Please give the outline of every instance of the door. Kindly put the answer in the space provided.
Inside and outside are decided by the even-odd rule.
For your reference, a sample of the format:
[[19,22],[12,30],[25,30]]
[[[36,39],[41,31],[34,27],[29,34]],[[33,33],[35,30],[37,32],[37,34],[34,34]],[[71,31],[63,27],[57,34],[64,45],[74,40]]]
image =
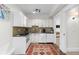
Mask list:
[[67,18],[66,15],[67,17],[66,12],[64,12],[60,14],[60,49],[64,52],[66,52],[67,48],[67,44],[66,33],[67,27],[66,29],[67,20],[66,22]]

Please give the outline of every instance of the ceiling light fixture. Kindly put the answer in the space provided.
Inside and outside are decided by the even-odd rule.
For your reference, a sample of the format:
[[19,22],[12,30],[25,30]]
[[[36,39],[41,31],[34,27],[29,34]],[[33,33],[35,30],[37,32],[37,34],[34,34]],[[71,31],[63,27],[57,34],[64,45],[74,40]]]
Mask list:
[[36,13],[40,13],[40,9],[36,9],[32,12],[35,14]]

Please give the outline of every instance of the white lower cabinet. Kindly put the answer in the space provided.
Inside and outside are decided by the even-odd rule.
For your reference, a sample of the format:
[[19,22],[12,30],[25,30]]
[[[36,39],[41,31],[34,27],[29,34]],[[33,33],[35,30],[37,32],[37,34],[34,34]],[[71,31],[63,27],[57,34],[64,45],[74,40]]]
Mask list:
[[54,44],[55,41],[54,34],[45,34],[47,35],[46,38],[47,40],[45,41],[49,42],[53,42]]
[[36,43],[37,42],[43,42],[41,43],[48,42],[55,42],[54,34],[50,34],[40,33],[34,33],[36,34],[32,33],[34,34],[30,34],[30,40],[31,38],[32,42]]
[[26,48],[26,37],[14,37],[13,40],[13,46],[15,50],[14,49],[14,54],[25,54]]

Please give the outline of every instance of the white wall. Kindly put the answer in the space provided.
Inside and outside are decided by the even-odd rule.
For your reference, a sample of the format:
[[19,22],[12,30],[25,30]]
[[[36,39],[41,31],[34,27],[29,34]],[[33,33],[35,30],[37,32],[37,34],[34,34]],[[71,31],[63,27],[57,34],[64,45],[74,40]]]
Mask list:
[[[8,48],[12,47],[11,46],[12,41],[11,38],[12,31],[11,27],[10,20],[7,15],[7,18],[3,19],[5,20],[0,21],[0,54],[8,54],[10,50],[8,52]],[[10,16],[10,15],[9,14],[9,16]]]
[[[63,34],[66,34],[65,27],[66,27],[65,22],[66,24],[65,20],[66,18],[64,14],[66,13],[62,12],[61,12],[59,13],[55,16],[53,17],[54,21],[54,32],[57,33],[55,32],[60,32],[60,36],[59,45],[60,49],[64,52],[66,52],[66,35]],[[60,25],[60,28],[56,28],[56,25]],[[59,39],[54,38],[57,40]]]
[[[60,33],[61,31],[60,35],[61,33],[60,45],[60,49],[64,51],[64,52],[69,51],[79,51],[79,23],[78,19],[79,19],[77,16],[76,20],[72,21],[74,20],[71,19],[72,15],[70,17],[69,12],[73,9],[75,9],[73,8],[78,6],[76,5],[69,5],[62,10],[55,16],[54,15],[54,20],[58,19],[60,20]],[[71,13],[70,12],[70,14],[71,14]],[[57,20],[57,21],[58,21],[59,20]],[[54,25],[55,25],[55,24],[54,23]]]
[[[14,49],[12,45],[13,41],[12,43],[13,39],[12,41],[13,38],[12,37],[12,31],[13,19],[14,19],[13,16],[14,18],[13,10],[17,10],[15,9],[11,9],[13,7],[10,7],[10,12],[11,13],[7,13],[6,18],[4,20],[0,20],[0,54],[11,54],[11,53]],[[18,16],[17,18],[19,18]],[[16,16],[16,15],[15,14],[15,16]]]
[[36,25],[40,27],[53,27],[53,19],[28,19],[27,22],[27,26],[30,27],[33,25]]
[[[74,7],[68,11],[68,16],[69,14],[67,21],[67,41],[68,43],[67,42],[68,46],[68,50],[71,51],[79,51],[79,13],[78,9],[79,11],[79,6],[76,6]],[[75,17],[75,19],[74,20],[71,18]],[[78,17],[77,15],[78,12]],[[72,10],[72,14],[71,12]],[[73,13],[74,13],[74,14],[73,15]]]

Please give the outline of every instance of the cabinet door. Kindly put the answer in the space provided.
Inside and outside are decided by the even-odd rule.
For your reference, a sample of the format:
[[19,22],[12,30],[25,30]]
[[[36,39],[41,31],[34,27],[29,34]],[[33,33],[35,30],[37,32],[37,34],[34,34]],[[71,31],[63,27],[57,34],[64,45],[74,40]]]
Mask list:
[[14,55],[15,54],[25,54],[26,48],[26,38],[24,37],[14,37],[13,40],[13,46],[15,49]]
[[40,42],[44,42],[42,43],[47,42],[46,39],[46,34],[40,34],[40,38],[41,36],[40,41]]
[[26,26],[26,17],[20,12],[16,12],[15,10],[13,17],[14,15],[14,20],[13,18],[14,22],[13,20],[13,26]]
[[55,42],[54,35],[55,34],[47,34],[47,42]]

